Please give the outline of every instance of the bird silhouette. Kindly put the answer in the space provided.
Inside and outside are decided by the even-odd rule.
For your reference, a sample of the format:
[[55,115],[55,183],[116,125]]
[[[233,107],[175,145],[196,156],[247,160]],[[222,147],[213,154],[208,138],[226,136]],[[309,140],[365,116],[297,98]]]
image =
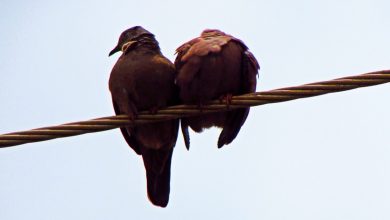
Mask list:
[[[232,95],[237,95],[254,92],[256,88],[257,79],[256,76],[260,67],[257,61],[246,45],[240,40],[219,30],[213,29],[207,29],[202,32],[200,36],[189,41],[178,47],[176,51],[177,55],[175,62],[175,66],[178,73],[176,79],[176,83],[179,87],[180,91],[180,99],[185,104],[198,104],[202,109],[202,104],[213,99],[225,99],[228,105],[231,101]],[[217,145],[219,148],[232,142],[237,136],[249,113],[250,107],[240,109],[185,118],[181,120],[182,131],[187,149],[190,147],[189,127],[196,132],[202,132],[205,128],[209,128],[215,126],[222,128]]]
[[[111,73],[109,81],[109,88],[111,92],[115,113],[128,115],[131,120],[136,119],[138,111],[147,110],[154,112],[161,108],[177,103],[177,89],[175,83],[175,68],[171,61],[164,57],[160,51],[159,44],[152,33],[139,26],[135,26],[126,30],[121,34],[117,45],[109,54],[109,56],[119,51],[123,52],[114,66]],[[148,198],[155,206],[166,207],[169,201],[170,185],[170,174],[172,154],[176,142],[178,131],[179,119],[166,121],[125,127],[121,128],[122,135],[128,144],[137,154],[142,156],[146,172]]]

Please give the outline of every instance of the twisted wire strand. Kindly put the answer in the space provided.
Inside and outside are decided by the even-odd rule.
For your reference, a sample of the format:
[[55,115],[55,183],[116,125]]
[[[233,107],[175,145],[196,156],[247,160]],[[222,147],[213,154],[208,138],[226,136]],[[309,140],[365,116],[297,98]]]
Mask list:
[[339,92],[364,87],[382,84],[390,82],[390,70],[384,70],[382,71],[372,72],[360,75],[345,77],[337,79],[284,88],[235,96],[233,96],[229,106],[219,100],[212,101],[203,106],[201,111],[197,105],[181,105],[173,106],[160,110],[156,114],[152,114],[147,111],[142,111],[133,122],[126,115],[122,115],[99,118],[86,121],[82,121],[64,124],[56,126],[46,127],[25,131],[11,133],[0,135],[0,148],[53,139],[74,136],[89,133],[103,131],[125,126],[131,126],[135,124],[140,124],[191,116],[235,109],[288,101],[302,98],[306,98],[325,94]]

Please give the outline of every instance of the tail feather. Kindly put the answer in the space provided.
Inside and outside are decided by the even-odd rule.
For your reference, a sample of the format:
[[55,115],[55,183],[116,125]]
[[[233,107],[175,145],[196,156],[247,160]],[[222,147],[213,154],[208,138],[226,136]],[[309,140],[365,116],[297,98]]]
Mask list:
[[227,118],[226,119],[225,124],[221,133],[218,140],[218,148],[220,148],[224,145],[230,144],[236,137],[237,136],[249,113],[249,108],[242,108],[244,109],[240,109],[228,112]]
[[181,128],[184,141],[185,145],[187,150],[189,150],[190,146],[190,137],[188,128],[188,124],[185,119],[182,119],[181,122]]
[[170,187],[170,175],[171,163],[173,148],[165,150],[144,149],[142,153],[144,164],[146,170],[147,186],[148,198],[154,205],[162,207],[166,207],[168,203],[169,199]]

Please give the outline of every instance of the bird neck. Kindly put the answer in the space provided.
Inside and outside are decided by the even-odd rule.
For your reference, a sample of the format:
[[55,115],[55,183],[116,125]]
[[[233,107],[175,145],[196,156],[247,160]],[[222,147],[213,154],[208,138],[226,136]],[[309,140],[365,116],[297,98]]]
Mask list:
[[160,51],[160,48],[158,42],[152,37],[148,36],[144,36],[137,39],[138,47],[141,48],[149,49],[155,51]]

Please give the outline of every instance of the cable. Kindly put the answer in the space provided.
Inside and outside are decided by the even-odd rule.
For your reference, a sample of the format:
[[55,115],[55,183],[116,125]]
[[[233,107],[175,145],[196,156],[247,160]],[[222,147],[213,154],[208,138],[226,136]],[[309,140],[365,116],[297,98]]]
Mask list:
[[364,87],[382,84],[390,82],[390,70],[383,70],[364,74],[331,80],[291,87],[282,88],[268,91],[258,92],[237,96],[233,96],[229,106],[218,100],[213,101],[203,106],[201,110],[195,105],[181,105],[173,106],[160,110],[155,114],[151,114],[147,111],[142,111],[134,121],[130,121],[126,115],[122,115],[100,118],[48,127],[39,128],[31,130],[11,133],[0,135],[0,148],[14,146],[29,143],[73,136],[89,133],[103,131],[125,126],[131,126],[134,124],[140,124],[185,117],[196,115],[230,110],[235,109],[288,101],[302,98],[306,98],[325,94],[339,92]]

